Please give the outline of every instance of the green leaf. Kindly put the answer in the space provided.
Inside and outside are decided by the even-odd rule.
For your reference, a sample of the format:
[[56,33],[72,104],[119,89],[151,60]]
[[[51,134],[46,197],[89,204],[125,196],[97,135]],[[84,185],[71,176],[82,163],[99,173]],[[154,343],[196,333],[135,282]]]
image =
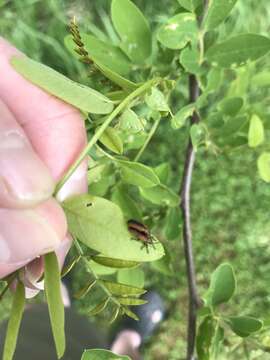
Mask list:
[[[89,53],[90,57],[93,61],[105,66],[109,69],[118,74],[122,75],[126,75],[130,72],[131,68],[131,64],[129,60],[123,52],[117,47],[108,42],[105,42],[95,37],[95,36],[83,33],[80,33],[85,49]],[[70,52],[77,58],[80,58],[80,55],[75,52],[76,44],[74,43],[72,35],[67,35],[64,40],[65,45]]]
[[115,188],[112,195],[111,200],[120,207],[124,215],[127,219],[134,219],[138,221],[142,220],[142,215],[140,210],[137,204],[129,195],[126,187],[124,186],[119,186]]
[[134,320],[138,321],[139,319],[137,315],[128,308],[127,307],[123,307],[122,309],[124,314],[125,314]]
[[126,54],[130,59],[136,63],[143,63],[151,54],[152,48],[152,44],[151,33],[149,25],[147,21],[138,7],[129,0],[113,0],[111,4],[111,15],[113,24],[122,41],[120,45],[121,48]]
[[220,136],[226,137],[236,133],[243,128],[245,124],[246,124],[248,119],[246,115],[242,115],[244,116],[239,116],[228,119],[225,124],[220,130]]
[[73,258],[70,262],[70,263],[65,266],[64,267],[61,272],[61,276],[62,278],[66,276],[75,266],[79,261],[82,258],[80,257],[82,256],[78,255],[77,256]]
[[238,0],[211,0],[210,5],[207,13],[205,19],[203,26],[206,30],[213,30],[225,20],[235,5],[237,1]]
[[231,317],[226,320],[226,321],[229,325],[234,333],[241,337],[246,337],[261,330],[263,326],[263,322],[262,321],[252,317],[242,316],[238,317]]
[[25,57],[12,57],[11,63],[15,70],[28,80],[55,96],[61,99],[77,108],[89,113],[104,114],[110,113],[113,109],[113,102],[100,93],[88,87],[73,81],[52,69],[44,65]]
[[124,298],[117,298],[117,300],[118,300],[120,304],[130,306],[137,306],[142,305],[147,303],[147,300],[140,299],[134,298],[122,297]]
[[178,3],[184,8],[190,11],[194,11],[201,3],[201,0],[178,0]]
[[109,322],[109,324],[111,324],[115,321],[116,321],[117,318],[120,312],[120,306],[116,306],[116,307],[113,313]]
[[134,261],[130,261],[119,259],[110,258],[99,255],[97,256],[93,256],[92,258],[95,262],[104,266],[108,266],[108,267],[121,269],[124,268],[131,268],[136,267],[139,263]]
[[116,268],[108,267],[109,266],[104,266],[93,261],[89,261],[89,265],[92,271],[95,273],[99,275],[110,275],[115,273],[116,272]]
[[261,87],[268,86],[270,85],[270,72],[268,71],[264,71],[257,74],[252,77],[251,83],[253,86],[257,86]]
[[214,271],[212,275],[209,289],[206,296],[206,302],[211,306],[216,306],[220,304],[228,302],[234,294],[236,287],[236,281],[233,269],[231,265],[227,263],[223,263]]
[[256,115],[255,114],[251,117],[248,135],[248,143],[251,148],[254,148],[263,143],[264,139],[264,128],[263,123],[260,118]]
[[200,73],[201,69],[199,61],[200,61],[200,54],[197,48],[194,48],[188,47],[181,51],[179,59],[186,72],[194,74],[196,74]]
[[137,287],[142,288],[144,287],[144,273],[141,269],[137,268],[133,269],[122,269],[117,272],[117,281],[120,283],[128,285]]
[[167,102],[163,93],[155,87],[154,86],[151,90],[151,93],[146,95],[145,100],[148,106],[153,110],[163,112],[167,112],[170,110],[168,106]]
[[269,52],[270,48],[270,39],[264,36],[253,34],[240,34],[242,35],[237,35],[221,43],[215,45],[210,48],[206,53],[206,59],[214,66],[225,67],[225,68],[229,67],[234,68],[245,64],[249,61],[254,61],[265,55]]
[[87,313],[90,315],[96,315],[103,311],[106,307],[108,303],[111,300],[109,299],[111,298],[107,297],[98,304],[92,309]]
[[[103,145],[113,152],[117,154],[122,154],[123,152],[123,144],[121,139],[119,135],[118,134],[117,130],[112,127],[107,127],[100,137],[99,140]],[[98,127],[97,130],[95,131],[98,131]]]
[[222,343],[224,340],[224,329],[219,326],[218,326],[215,331],[215,334],[213,338],[212,345],[212,356],[213,360],[218,360],[221,350],[220,350]]
[[174,207],[169,209],[166,219],[165,232],[166,238],[169,240],[173,240],[179,237],[181,233],[182,225],[182,216],[181,211],[179,205],[178,207]]
[[8,323],[7,331],[5,341],[3,353],[3,360],[12,360],[15,352],[18,335],[22,317],[24,309],[25,303],[25,292],[24,285],[20,282],[18,282],[15,293],[13,297],[11,312]]
[[196,152],[198,148],[200,144],[201,144],[205,137],[205,131],[204,127],[200,124],[193,124],[190,129],[190,135],[193,147]]
[[211,348],[212,340],[215,334],[216,321],[210,315],[205,317],[199,327],[196,342],[196,347],[198,356],[198,360],[210,360],[211,358]]
[[154,170],[160,181],[160,182],[165,184],[167,182],[170,175],[171,170],[170,165],[168,162],[165,162],[155,167]]
[[157,185],[160,183],[159,179],[155,173],[154,170],[147,166],[137,162],[126,161],[122,160],[118,160],[118,164],[120,165],[121,175],[122,178],[124,182],[137,186],[144,187],[153,187]]
[[178,194],[173,191],[169,188],[162,184],[161,184],[154,187],[148,188],[140,188],[140,194],[146,199],[154,204],[159,205],[174,207],[178,205],[180,201],[180,198]]
[[183,107],[175,114],[171,120],[171,125],[173,129],[179,129],[185,125],[187,119],[192,116],[195,110],[195,106],[194,104],[190,104]]
[[168,20],[158,31],[157,35],[157,39],[165,46],[171,49],[181,49],[185,47],[189,42],[193,43],[197,41],[198,31],[197,24],[195,15],[190,13],[182,13],[176,15]]
[[117,283],[105,280],[103,280],[101,281],[111,294],[119,296],[138,296],[143,294],[147,291],[144,289],[120,283]]
[[126,356],[119,355],[115,354],[108,350],[94,349],[90,349],[92,350],[85,350],[82,356],[81,360],[131,360],[130,357]]
[[265,181],[266,182],[270,182],[270,153],[266,152],[265,152],[261,154],[257,161],[257,165],[261,179]]
[[61,288],[61,277],[57,258],[55,252],[46,254],[44,257],[45,271],[44,277],[45,281],[45,291],[48,304],[50,318],[52,330],[56,348],[58,358],[62,357],[65,351],[65,318],[64,307],[62,299]]
[[209,71],[207,79],[207,86],[205,91],[209,93],[216,91],[220,86],[222,78],[222,69],[217,68],[213,68]]
[[97,68],[109,79],[114,83],[119,86],[123,89],[127,91],[127,92],[131,92],[135,90],[136,88],[140,86],[140,83],[137,84],[127,79],[108,68],[104,65],[97,62],[96,61]]
[[141,242],[133,240],[132,235],[128,230],[127,224],[119,207],[110,200],[85,194],[71,197],[62,203],[67,219],[70,232],[87,246],[99,252],[104,256],[112,258],[134,261],[153,261],[163,256],[163,246],[159,243],[155,244],[156,249],[149,248],[149,254],[145,249],[141,249]]
[[225,98],[219,105],[219,110],[223,112],[225,114],[230,116],[234,116],[240,111],[243,106],[244,102],[242,98],[238,97],[234,97],[232,98]]
[[96,283],[96,280],[92,280],[86,284],[83,288],[76,293],[75,292],[74,296],[76,299],[80,299],[86,296],[90,291]]
[[137,114],[132,110],[130,109],[128,109],[124,111],[119,118],[119,128],[122,130],[127,131],[130,133],[136,133],[140,132],[144,130],[144,124],[143,120],[139,118]]
[[92,168],[89,169],[87,175],[88,179],[88,183],[89,185],[93,183],[99,182],[102,179],[103,173],[106,167],[106,164],[99,164],[101,165],[97,165]]

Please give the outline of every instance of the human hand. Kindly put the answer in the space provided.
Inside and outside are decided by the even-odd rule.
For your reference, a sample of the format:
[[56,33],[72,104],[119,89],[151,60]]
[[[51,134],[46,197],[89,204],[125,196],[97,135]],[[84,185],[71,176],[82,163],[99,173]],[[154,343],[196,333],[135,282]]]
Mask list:
[[[67,234],[67,225],[65,216],[60,206],[52,196],[56,184],[81,152],[86,143],[86,134],[82,118],[78,110],[47,93],[27,81],[12,68],[9,61],[12,56],[25,56],[0,37],[0,67],[1,71],[0,90],[0,279],[24,266],[30,286],[38,280],[43,270],[41,255],[51,251],[56,251],[61,266],[71,243],[71,239]],[[87,191],[86,162],[83,162],[57,195],[58,200],[62,200],[70,195]]]

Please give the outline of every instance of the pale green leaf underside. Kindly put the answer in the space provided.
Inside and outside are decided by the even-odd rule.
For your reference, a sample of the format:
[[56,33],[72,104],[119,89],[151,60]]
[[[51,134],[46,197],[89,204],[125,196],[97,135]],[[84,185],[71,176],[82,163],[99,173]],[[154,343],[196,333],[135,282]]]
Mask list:
[[112,258],[135,261],[152,261],[164,256],[163,248],[160,243],[155,244],[156,250],[149,246],[149,254],[145,249],[141,249],[141,242],[134,240],[134,238],[128,230],[126,221],[123,216],[121,209],[114,203],[103,198],[87,195],[81,195],[67,199],[63,204],[64,209],[67,216],[68,224],[70,232],[78,239],[91,248],[102,253],[102,255]]
[[110,113],[113,109],[113,103],[103,95],[95,90],[81,84],[75,82],[47,66],[25,57],[12,57],[11,63],[15,70],[28,80],[42,89],[81,110],[86,112],[100,114],[105,114]]
[[262,120],[256,115],[255,114],[251,117],[248,135],[248,143],[250,147],[254,148],[260,145],[264,140],[264,128]]
[[155,173],[153,169],[147,166],[137,162],[118,160],[118,164],[120,165],[121,175],[122,178],[124,182],[137,186],[144,187],[152,187],[160,184],[159,178],[158,177]]

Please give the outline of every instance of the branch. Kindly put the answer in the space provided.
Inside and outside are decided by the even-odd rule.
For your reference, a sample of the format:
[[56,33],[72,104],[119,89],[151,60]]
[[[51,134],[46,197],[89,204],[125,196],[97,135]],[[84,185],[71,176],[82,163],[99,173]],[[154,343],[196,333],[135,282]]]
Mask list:
[[[189,296],[188,323],[187,330],[187,351],[186,360],[195,360],[196,327],[197,317],[197,310],[201,303],[197,290],[195,265],[194,262],[192,244],[192,232],[190,208],[190,198],[192,177],[195,161],[195,152],[190,137],[189,139],[186,151],[184,169],[180,191],[181,201],[181,207],[183,218],[183,238],[186,267],[188,284]],[[194,75],[190,75],[189,80],[189,99],[190,103],[195,103],[197,100],[200,94],[199,84],[197,79]],[[206,13],[209,1],[205,0],[203,13],[201,17],[198,21],[199,25],[200,26]],[[190,123],[192,125],[198,123],[200,119],[197,112],[195,112],[191,118]],[[203,56],[203,34],[200,34],[200,48],[201,60]]]
[[[192,246],[192,232],[190,214],[190,197],[192,176],[195,160],[195,152],[192,145],[191,139],[189,139],[188,145],[186,151],[184,170],[180,192],[181,196],[181,208],[183,216],[183,239],[188,283],[189,295],[189,304],[188,327],[187,352],[187,360],[193,360],[194,356],[196,335],[196,317],[197,309],[200,303],[200,300],[198,296],[196,282],[196,276]],[[199,87],[196,79],[192,74],[189,81],[190,102],[195,102],[199,95]],[[191,119],[191,125],[199,122],[198,114],[195,112]]]

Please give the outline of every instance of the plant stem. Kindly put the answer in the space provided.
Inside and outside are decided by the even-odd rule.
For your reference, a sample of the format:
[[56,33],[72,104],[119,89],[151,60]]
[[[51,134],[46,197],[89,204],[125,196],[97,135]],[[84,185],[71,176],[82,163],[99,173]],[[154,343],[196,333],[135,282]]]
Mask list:
[[157,129],[159,125],[161,118],[157,120],[156,120],[153,125],[150,131],[144,144],[139,151],[134,159],[134,161],[138,161],[141,156],[145,150],[151,140]]
[[[197,293],[195,268],[193,256],[192,243],[192,232],[190,214],[190,196],[192,176],[195,160],[195,151],[192,145],[191,138],[189,140],[186,152],[184,170],[180,192],[181,198],[181,208],[183,216],[183,235],[184,247],[189,294],[189,305],[187,337],[187,360],[193,360],[195,351],[197,309],[200,303],[200,301]],[[199,95],[199,87],[196,79],[192,74],[190,77],[190,102],[195,102]],[[198,114],[195,112],[191,119],[191,125],[199,122]]]
[[153,84],[159,81],[159,79],[151,79],[135,90],[124,99],[111,113],[93,136],[87,145],[81,153],[78,158],[69,169],[67,172],[57,185],[55,191],[55,195],[71,176],[81,163],[87,155],[93,146],[99,139],[103,133],[117,115],[129,105],[131,101],[145,93],[148,89],[152,87]]
[[[196,329],[197,317],[197,310],[201,304],[200,299],[198,295],[196,281],[196,275],[192,244],[192,231],[190,205],[190,198],[192,178],[195,161],[195,151],[192,144],[191,138],[189,136],[188,144],[186,150],[184,169],[180,190],[181,202],[180,206],[182,211],[183,219],[183,236],[184,250],[188,283],[189,301],[187,333],[187,349],[186,360],[195,360]],[[200,95],[199,83],[195,75],[191,74],[189,78],[189,99],[190,103],[195,103]],[[204,50],[202,32],[199,39],[200,61],[203,62],[203,54]],[[202,16],[198,20],[199,27],[201,26],[208,7],[208,0],[204,0],[204,7]],[[190,121],[190,125],[197,124],[200,120],[198,113],[194,112]]]
[[85,264],[88,270],[93,276],[96,281],[96,282],[102,289],[110,299],[111,300],[118,306],[121,307],[121,305],[112,295],[103,283],[99,279],[99,278],[89,265],[88,261],[85,257],[84,253],[80,244],[78,240],[76,239],[74,239],[74,244],[76,248],[78,253],[81,257]]

